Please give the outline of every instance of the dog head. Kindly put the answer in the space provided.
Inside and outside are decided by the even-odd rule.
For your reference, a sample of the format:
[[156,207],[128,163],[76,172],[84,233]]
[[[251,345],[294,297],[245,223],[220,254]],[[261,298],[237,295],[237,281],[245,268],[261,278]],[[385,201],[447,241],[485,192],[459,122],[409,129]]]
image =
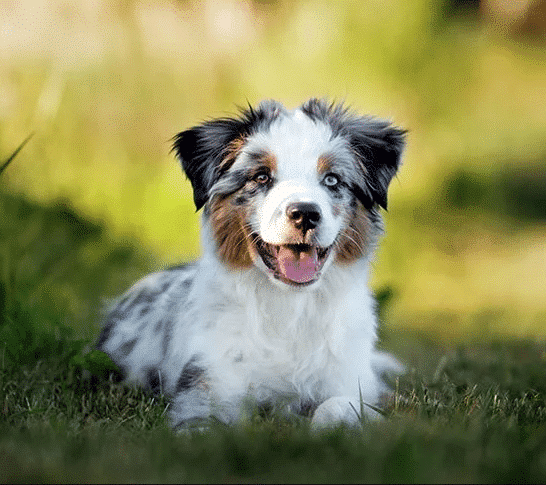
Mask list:
[[386,209],[388,185],[399,167],[405,132],[384,121],[355,115],[342,105],[330,104],[323,100],[311,99],[292,112],[287,110],[278,102],[268,101],[242,111],[239,117],[215,119],[178,134],[175,138],[174,149],[193,187],[196,209],[205,209],[205,219],[210,226],[220,260],[232,268],[247,268],[254,265],[263,270],[274,282],[297,287],[314,285],[331,264],[349,264],[367,256],[381,230],[379,207]]

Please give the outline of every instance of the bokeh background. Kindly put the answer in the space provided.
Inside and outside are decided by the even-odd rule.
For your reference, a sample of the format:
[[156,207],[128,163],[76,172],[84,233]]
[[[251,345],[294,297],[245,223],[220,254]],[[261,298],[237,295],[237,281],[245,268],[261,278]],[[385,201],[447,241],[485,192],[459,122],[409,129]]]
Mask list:
[[[97,302],[123,291],[139,274],[199,256],[199,222],[192,203],[191,189],[170,152],[171,138],[178,132],[208,118],[236,112],[236,106],[274,97],[292,108],[311,96],[343,100],[359,111],[387,118],[410,131],[403,167],[391,185],[389,211],[385,216],[387,233],[374,264],[373,286],[381,301],[381,316],[388,328],[416,330],[446,341],[522,338],[543,339],[546,335],[546,0],[336,0],[206,1],[3,0],[0,4],[0,165],[28,136],[34,134],[0,178],[0,219],[0,259],[5,285],[32,286],[27,298],[61,311],[69,325],[89,336],[98,333]],[[62,254],[50,257],[66,238],[86,239],[76,258]],[[40,263],[27,255],[37,250],[44,256]],[[29,216],[38,206],[46,216]],[[62,229],[68,220],[74,232]]]

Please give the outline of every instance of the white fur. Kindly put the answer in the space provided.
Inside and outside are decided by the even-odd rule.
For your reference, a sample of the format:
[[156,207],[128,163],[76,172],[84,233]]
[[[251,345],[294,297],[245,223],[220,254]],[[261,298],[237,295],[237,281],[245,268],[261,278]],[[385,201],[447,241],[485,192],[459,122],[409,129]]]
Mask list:
[[[376,404],[385,388],[380,376],[383,371],[400,369],[394,359],[375,350],[376,336],[375,304],[368,287],[368,252],[361,258],[343,266],[335,261],[335,249],[330,253],[317,281],[305,287],[298,287],[277,281],[260,258],[255,258],[252,267],[234,269],[219,259],[209,216],[205,211],[202,221],[203,256],[196,264],[183,269],[152,274],[135,285],[112,313],[99,344],[125,371],[129,381],[149,386],[151,369],[162,390],[173,398],[170,416],[174,426],[212,415],[226,422],[235,422],[245,417],[246,403],[280,403],[292,409],[309,402],[317,406],[313,421],[317,427],[338,422],[353,424],[358,421],[357,411],[364,410],[372,418],[378,414],[360,403]],[[334,135],[328,123],[313,121],[300,110],[282,113],[265,131],[259,131],[248,138],[243,149],[231,167],[230,173],[250,164],[249,154],[263,149],[274,156],[277,166],[273,187],[264,195],[256,196],[248,206],[249,223],[265,242],[276,245],[285,244],[291,227],[286,215],[286,206],[292,202],[312,202],[320,208],[322,218],[313,242],[322,247],[332,246],[347,223],[347,212],[335,211],[333,200],[317,171],[317,159],[333,153],[340,162],[339,173],[353,170],[353,155],[346,139]]]

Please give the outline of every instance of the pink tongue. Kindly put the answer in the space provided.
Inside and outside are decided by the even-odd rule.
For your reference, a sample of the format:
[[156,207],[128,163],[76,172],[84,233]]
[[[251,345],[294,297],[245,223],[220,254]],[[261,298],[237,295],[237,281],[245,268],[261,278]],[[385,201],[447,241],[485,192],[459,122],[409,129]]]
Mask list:
[[319,262],[316,248],[312,247],[307,252],[300,252],[285,246],[281,246],[278,250],[277,257],[280,273],[289,280],[299,283],[305,283],[314,279],[319,269]]

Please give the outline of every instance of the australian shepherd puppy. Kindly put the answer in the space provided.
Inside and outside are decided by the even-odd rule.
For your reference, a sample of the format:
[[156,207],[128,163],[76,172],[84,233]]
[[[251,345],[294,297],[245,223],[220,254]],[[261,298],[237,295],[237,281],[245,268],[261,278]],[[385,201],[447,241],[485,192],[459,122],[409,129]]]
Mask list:
[[387,187],[399,166],[405,132],[381,120],[356,115],[342,106],[313,98],[291,112],[274,100],[243,110],[238,117],[211,120],[177,135],[173,147],[192,186],[197,210],[202,209],[202,258],[193,264],[151,274],[135,284],[110,311],[97,346],[112,357],[126,379],[171,397],[170,418],[173,427],[186,426],[197,420],[214,417],[226,423],[237,422],[248,413],[249,405],[277,405],[294,412],[313,412],[312,424],[357,423],[363,411],[369,417],[377,414],[372,408],[385,390],[381,374],[397,367],[396,360],[375,350],[377,324],[372,295],[367,287],[369,263],[382,228],[379,210],[387,206]]

